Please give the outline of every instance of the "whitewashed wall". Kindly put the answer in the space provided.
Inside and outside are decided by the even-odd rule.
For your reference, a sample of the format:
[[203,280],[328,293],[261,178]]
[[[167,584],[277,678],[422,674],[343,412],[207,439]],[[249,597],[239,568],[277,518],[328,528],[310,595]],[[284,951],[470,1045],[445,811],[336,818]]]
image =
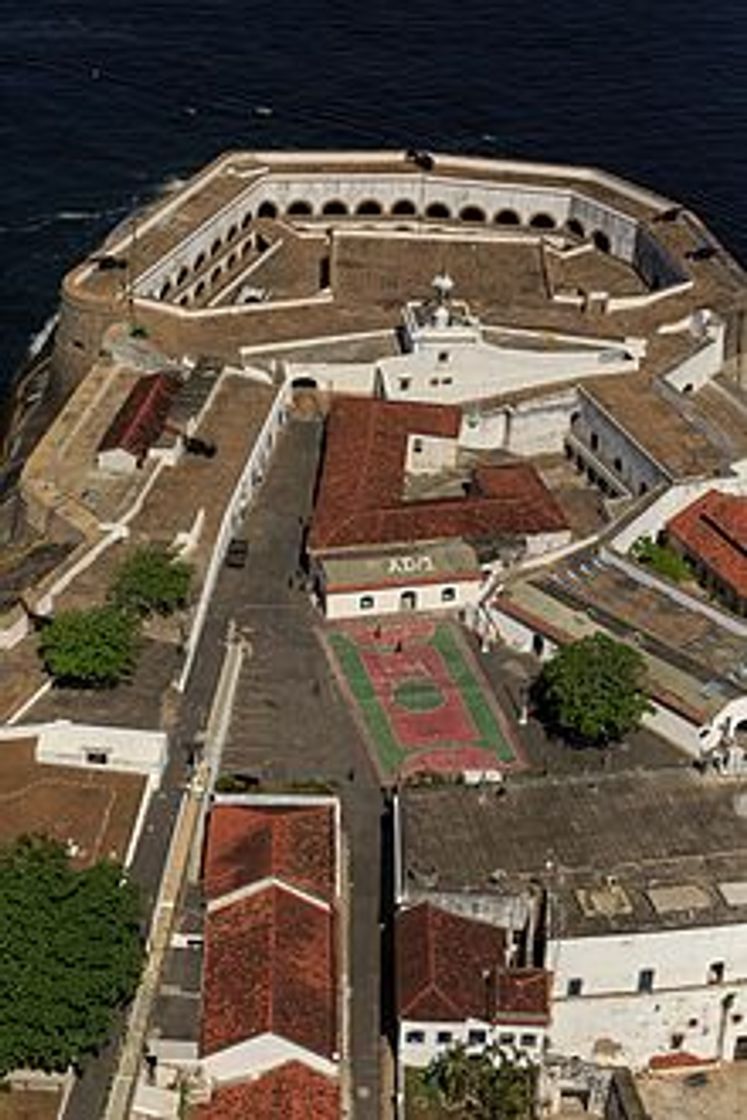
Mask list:
[[[466,1044],[472,1052],[478,1053],[488,1046],[494,1044],[512,1047],[532,1061],[539,1061],[543,1050],[545,1034],[545,1027],[532,1024],[498,1024],[494,1026],[481,1020],[471,1019],[460,1021],[423,1021],[402,1019],[399,1026],[399,1060],[402,1065],[424,1069],[436,1056],[458,1043]],[[486,1038],[484,1042],[469,1045],[469,1033],[472,1029],[485,1031]],[[412,1032],[423,1032],[424,1042],[407,1041]],[[438,1033],[451,1035],[450,1040],[439,1042]]]
[[[635,1068],[644,1067],[655,1054],[672,1053],[672,1035],[682,1033],[685,1037],[682,1048],[705,1058],[718,1058],[724,996],[735,996],[723,1023],[723,1055],[731,1057],[736,1036],[747,1033],[747,1028],[731,1017],[747,1014],[747,924],[729,925],[549,941],[547,963],[554,975],[553,1008],[550,1044],[553,1051],[592,1060],[603,1056],[617,1064],[628,1064]],[[653,993],[637,993],[638,975],[642,969],[655,970]],[[724,981],[719,984],[708,984],[708,968],[717,961],[725,964]],[[568,980],[577,978],[584,982],[581,997],[567,997]],[[620,1048],[610,1054],[608,1042]]]
[[[415,581],[410,588],[398,587],[368,591],[364,589],[354,592],[337,592],[326,595],[325,614],[327,618],[338,619],[396,613],[413,613],[401,610],[401,595],[408,590],[416,591],[417,597],[415,611],[426,611],[457,610],[477,602],[482,584],[480,580],[461,580],[418,585]],[[453,588],[456,597],[452,600],[444,602],[442,595],[446,588]],[[361,608],[361,600],[366,596],[373,598],[373,606],[366,609]]]
[[[147,776],[152,786],[157,787],[167,762],[168,750],[168,739],[165,732],[79,724],[60,721],[42,726],[38,729],[36,756],[37,762],[64,766],[80,767],[98,771],[110,770],[142,774]],[[91,762],[88,757],[90,752],[106,754],[106,764]]]

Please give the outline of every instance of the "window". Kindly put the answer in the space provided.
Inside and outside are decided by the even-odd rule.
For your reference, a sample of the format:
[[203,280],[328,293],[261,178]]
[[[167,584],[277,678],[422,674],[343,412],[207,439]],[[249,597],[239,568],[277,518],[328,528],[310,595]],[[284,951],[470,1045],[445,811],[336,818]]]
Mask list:
[[509,1046],[514,1045],[515,1041],[515,1035],[512,1033],[501,1033],[498,1038],[499,1045],[504,1046]]
[[454,382],[452,377],[445,377],[443,378],[442,379],[442,384],[445,385],[450,385]]
[[670,1050],[680,1050],[684,1042],[685,1037],[682,1032],[676,1032],[671,1035],[670,1042]]
[[453,587],[446,587],[442,589],[441,596],[441,602],[452,602],[456,600],[456,589]]
[[653,991],[655,973],[653,969],[641,969],[638,975],[638,980],[637,991],[643,993],[648,993]]
[[583,982],[581,978],[573,978],[568,981],[567,988],[567,997],[577,997],[582,994]]
[[724,978],[725,966],[723,961],[718,961],[710,964],[708,971],[708,983],[713,984],[717,984],[722,982]]
[[688,1029],[695,1029],[698,1025],[698,1019],[694,1017],[688,1020]]
[[438,1044],[447,1045],[451,1043],[453,1036],[451,1031],[446,1030],[442,1030],[437,1032],[436,1040]]
[[597,451],[599,444],[599,438],[596,432],[592,432],[590,435],[590,445],[592,450]]
[[646,494],[648,490],[648,485],[644,482],[639,483],[639,495],[642,496]]
[[107,765],[108,761],[108,755],[106,751],[96,750],[87,750],[85,758],[87,763],[91,765]]
[[418,1045],[425,1043],[425,1032],[422,1030],[411,1030],[406,1032],[405,1039],[406,1043]]
[[413,452],[416,454],[421,454],[423,450],[423,442],[421,438],[416,437],[413,442]]
[[374,606],[374,597],[370,595],[364,595],[359,600],[359,608],[362,610],[371,610]]
[[481,1029],[471,1029],[468,1033],[468,1046],[484,1045],[486,1041],[487,1037],[486,1031]]
[[537,1043],[537,1036],[534,1034],[522,1034],[519,1041],[521,1046],[529,1048],[535,1047]]
[[615,457],[614,462],[614,468],[616,472],[621,473],[623,464],[620,457]]
[[438,386],[439,384],[439,379],[436,377],[429,379],[429,385],[433,387]]
[[401,391],[405,391],[409,389],[411,382],[411,378],[407,377],[401,377],[399,380],[399,387]]
[[441,351],[438,355],[438,363],[447,363],[449,360],[449,351]]

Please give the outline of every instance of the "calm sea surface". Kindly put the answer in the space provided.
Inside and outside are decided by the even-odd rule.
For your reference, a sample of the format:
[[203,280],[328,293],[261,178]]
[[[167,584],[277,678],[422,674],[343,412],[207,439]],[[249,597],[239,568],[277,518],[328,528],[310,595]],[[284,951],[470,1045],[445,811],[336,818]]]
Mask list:
[[[95,0],[0,0],[0,393],[54,305],[62,273],[129,211],[227,146],[407,146],[597,164],[642,181],[693,205],[742,259],[747,260],[747,2],[743,0],[514,0],[421,1],[259,0]],[[255,116],[256,106],[271,107],[272,117]]]

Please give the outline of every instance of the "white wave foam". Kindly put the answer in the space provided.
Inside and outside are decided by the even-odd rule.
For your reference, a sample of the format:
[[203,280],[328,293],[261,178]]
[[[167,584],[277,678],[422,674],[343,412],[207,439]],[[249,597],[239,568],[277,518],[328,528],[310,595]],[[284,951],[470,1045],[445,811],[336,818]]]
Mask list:
[[59,319],[59,312],[56,311],[46,320],[42,327],[30,340],[27,350],[29,356],[34,357],[38,355],[41,351],[51,335],[57,324]]

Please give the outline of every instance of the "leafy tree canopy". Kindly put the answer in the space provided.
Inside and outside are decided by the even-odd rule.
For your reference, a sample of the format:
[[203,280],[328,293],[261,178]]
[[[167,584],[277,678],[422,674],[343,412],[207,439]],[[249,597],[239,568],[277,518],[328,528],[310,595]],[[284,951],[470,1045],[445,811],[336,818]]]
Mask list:
[[426,1082],[437,1089],[447,1109],[477,1120],[529,1120],[533,1113],[536,1073],[530,1065],[516,1063],[516,1055],[499,1048],[489,1048],[479,1055],[469,1054],[463,1044],[457,1044],[434,1059],[426,1071]]
[[143,615],[154,613],[168,615],[185,606],[187,602],[192,574],[191,566],[183,562],[174,560],[166,550],[155,546],[147,546],[135,550],[119,569],[116,575],[112,589],[112,598],[116,605]]
[[3,948],[0,975],[0,1076],[14,1068],[27,1067],[52,1072],[80,1065],[87,1055],[95,1053],[108,1039],[115,1011],[129,1001],[136,990],[142,962],[142,947],[139,932],[139,901],[135,888],[124,879],[121,867],[106,861],[84,870],[73,870],[62,845],[41,837],[25,837],[0,852],[0,944]]
[[82,610],[61,611],[42,632],[40,642],[40,653],[48,671],[58,683],[89,688],[114,686],[121,678],[130,674],[135,664],[137,648],[137,623],[133,617],[115,606],[105,606]]
[[551,728],[571,739],[590,744],[602,744],[619,739],[638,726],[642,717],[650,707],[644,692],[645,662],[639,652],[599,632],[563,648],[545,664],[533,690],[540,718]]
[[631,555],[639,564],[650,568],[662,576],[675,582],[682,582],[692,578],[693,573],[687,561],[673,548],[669,545],[660,543],[647,536],[636,539],[631,549]]

